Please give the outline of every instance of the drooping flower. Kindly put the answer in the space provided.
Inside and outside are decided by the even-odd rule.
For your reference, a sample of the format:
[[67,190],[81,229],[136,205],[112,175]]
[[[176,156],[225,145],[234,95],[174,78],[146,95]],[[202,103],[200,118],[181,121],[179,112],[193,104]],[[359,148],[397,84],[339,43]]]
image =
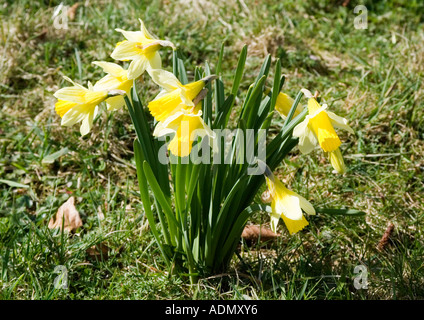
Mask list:
[[164,89],[148,104],[148,108],[157,121],[163,121],[175,113],[184,109],[191,109],[195,107],[195,103],[193,101],[199,94],[208,82],[216,78],[213,75],[194,82],[184,85],[177,79],[173,73],[161,69],[151,70],[151,76],[153,81]]
[[141,24],[141,31],[127,31],[120,29],[116,29],[116,31],[121,32],[127,40],[119,42],[111,55],[112,58],[116,60],[125,61],[132,60],[128,69],[128,79],[134,79],[139,77],[144,71],[152,69],[161,69],[161,58],[158,51],[160,48],[165,46],[175,48],[175,47],[171,42],[157,39],[149,33],[141,19],[139,19]]
[[64,126],[70,126],[81,121],[80,133],[84,136],[90,132],[94,119],[98,112],[98,105],[109,97],[125,93],[120,90],[103,90],[95,91],[91,83],[88,83],[88,89],[74,82],[67,77],[63,77],[68,81],[74,85],[70,87],[65,87],[56,91],[54,95],[58,100],[55,105],[55,110],[62,119],[60,124]]
[[[286,119],[292,106],[294,102],[294,100],[288,95],[282,92],[280,92],[277,97],[275,108],[283,119],[284,120]],[[297,116],[303,109],[303,107],[299,105],[298,105],[294,113],[293,118]]]
[[[94,85],[94,90],[96,91],[117,89],[122,90],[130,97],[130,91],[133,84],[133,80],[128,80],[128,71],[123,68],[117,64],[103,61],[96,61],[92,63],[101,67],[107,74],[107,75],[98,81]],[[105,100],[107,107],[108,111],[114,111],[119,109],[123,107],[125,103],[124,98],[121,94],[117,96],[108,98]]]
[[154,136],[163,136],[171,133],[175,133],[174,138],[169,142],[168,148],[173,155],[183,157],[188,156],[191,152],[193,144],[197,137],[202,137],[207,136],[211,139],[215,138],[215,134],[203,120],[200,101],[203,99],[206,89],[203,89],[208,82],[216,78],[215,76],[206,77],[198,81],[184,85],[177,79],[173,73],[160,69],[155,69],[150,72],[153,81],[163,89],[148,105],[148,109],[158,122],[154,132]]
[[271,206],[272,210],[271,217],[271,229],[275,232],[277,232],[277,227],[280,217],[282,218],[290,234],[294,234],[301,230],[309,224],[302,212],[302,208],[307,213],[311,215],[315,215],[315,209],[306,199],[285,187],[282,182],[276,179],[268,167],[266,167],[265,174],[266,182],[272,199]]
[[327,152],[334,169],[340,173],[345,173],[345,167],[342,155],[339,149],[341,142],[334,128],[338,128],[346,130],[351,133],[354,133],[353,129],[348,125],[346,119],[336,115],[332,112],[326,111],[327,107],[327,104],[320,105],[308,90],[303,89],[303,90],[308,98],[308,114],[305,118],[305,120],[296,126],[293,131],[293,136],[299,138],[299,149],[302,153],[306,154],[310,152],[318,145],[322,148],[324,152]]

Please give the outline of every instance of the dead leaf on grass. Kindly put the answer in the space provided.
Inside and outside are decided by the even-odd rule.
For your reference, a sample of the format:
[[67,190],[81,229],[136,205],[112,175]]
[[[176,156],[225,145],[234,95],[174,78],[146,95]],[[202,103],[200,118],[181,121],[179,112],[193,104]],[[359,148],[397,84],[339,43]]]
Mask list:
[[66,231],[70,232],[74,231],[83,225],[82,221],[78,212],[74,205],[75,199],[74,197],[70,197],[58,210],[55,216],[49,221],[48,228],[53,229],[58,228],[62,230],[62,225]]
[[99,244],[94,245],[87,249],[86,252],[88,256],[89,259],[94,260],[100,259],[107,260],[108,258],[110,247],[103,243],[99,243]]
[[78,2],[76,3],[69,8],[67,12],[68,15],[70,20],[73,21],[75,18],[76,12],[78,8],[80,5],[80,3]]
[[265,227],[261,227],[256,225],[247,225],[244,229],[242,234],[242,238],[246,240],[246,242],[251,243],[257,243],[260,239],[260,242],[265,242],[276,239],[280,234],[275,233],[271,230]]

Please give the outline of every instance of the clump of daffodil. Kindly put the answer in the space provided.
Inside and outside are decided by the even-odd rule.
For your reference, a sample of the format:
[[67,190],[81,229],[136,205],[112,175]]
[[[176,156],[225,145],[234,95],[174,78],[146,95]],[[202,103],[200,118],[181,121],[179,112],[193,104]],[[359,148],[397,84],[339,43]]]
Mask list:
[[348,125],[346,119],[336,115],[332,112],[326,111],[328,105],[324,104],[321,106],[308,90],[302,89],[308,99],[308,114],[305,118],[305,120],[296,126],[293,131],[293,136],[299,138],[299,149],[304,155],[312,151],[316,145],[319,145],[328,155],[333,168],[339,173],[344,173],[346,169],[340,149],[341,142],[334,128],[338,128],[346,130],[351,133],[354,133],[353,129]]
[[207,83],[215,78],[215,76],[210,76],[194,82],[184,85],[171,73],[161,69],[151,70],[152,80],[163,88],[156,98],[148,104],[148,109],[158,122],[153,135],[158,137],[166,135],[170,133],[175,133],[174,137],[170,142],[168,147],[172,154],[182,157],[189,155],[191,151],[193,143],[198,136],[202,137],[207,136],[213,139],[214,133],[202,119],[201,105],[200,101],[204,97],[205,89],[203,89]]
[[[108,62],[100,61],[96,61],[92,63],[99,66],[108,74],[94,84],[94,91],[109,90],[115,89],[124,91],[130,98],[130,91],[133,84],[133,80],[128,80],[128,71],[123,68],[117,64]],[[105,99],[108,111],[114,111],[119,109],[123,107],[125,103],[124,97],[121,95],[113,97]]]
[[290,234],[294,234],[301,230],[309,224],[302,212],[302,208],[308,214],[313,215],[316,213],[314,207],[303,197],[285,187],[282,182],[276,179],[268,167],[266,167],[265,173],[265,177],[271,200],[272,200],[271,205],[272,210],[271,217],[271,228],[273,232],[277,232],[277,226],[280,218],[282,218]]
[[76,83],[67,77],[63,77],[74,85],[57,90],[54,95],[58,100],[55,105],[55,110],[62,119],[60,124],[64,126],[70,126],[81,121],[80,133],[84,136],[90,132],[94,119],[98,112],[98,105],[110,97],[126,93],[121,90],[109,90],[105,89],[96,91],[89,81],[87,88]]
[[[286,93],[280,92],[277,97],[275,108],[280,115],[283,119],[284,120],[286,119],[292,106],[294,102],[294,100],[288,95]],[[298,105],[294,113],[293,118],[297,116],[303,110],[302,106]]]
[[158,69],[162,68],[160,55],[158,51],[161,47],[171,47],[175,49],[175,47],[171,42],[157,39],[149,33],[141,19],[139,19],[141,24],[141,31],[127,31],[120,29],[115,29],[123,34],[126,40],[118,43],[111,56],[114,60],[127,61],[131,60],[128,70],[128,79],[136,79],[143,73],[152,69]]

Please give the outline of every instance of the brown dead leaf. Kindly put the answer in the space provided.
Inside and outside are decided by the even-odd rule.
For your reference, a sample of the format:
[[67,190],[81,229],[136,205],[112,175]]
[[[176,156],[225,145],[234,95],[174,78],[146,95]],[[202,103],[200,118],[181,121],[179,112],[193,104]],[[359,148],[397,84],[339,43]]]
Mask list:
[[273,231],[269,229],[264,227],[260,227],[256,225],[247,225],[244,229],[242,234],[242,238],[246,240],[247,244],[257,243],[260,239],[261,242],[265,242],[273,240],[277,238],[281,234],[277,234],[273,232]]
[[386,248],[390,241],[390,237],[391,237],[394,230],[394,225],[393,223],[389,221],[386,229],[384,233],[377,246],[378,251],[382,251]]
[[101,243],[94,245],[86,250],[86,252],[88,256],[89,259],[94,260],[101,259],[105,260],[108,259],[108,256],[110,248],[105,244],[104,243]]
[[72,22],[75,18],[76,12],[78,8],[81,5],[79,4],[81,3],[77,2],[69,8],[67,12],[69,18]]
[[65,230],[69,232],[74,231],[83,225],[82,221],[79,214],[74,205],[75,199],[74,197],[70,197],[58,210],[55,216],[49,221],[48,228],[53,229],[57,228],[62,229],[62,223]]

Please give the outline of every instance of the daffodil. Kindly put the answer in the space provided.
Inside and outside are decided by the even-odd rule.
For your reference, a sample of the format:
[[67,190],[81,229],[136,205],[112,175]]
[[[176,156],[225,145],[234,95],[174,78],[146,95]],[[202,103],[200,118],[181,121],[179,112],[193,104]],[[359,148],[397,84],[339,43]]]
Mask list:
[[169,142],[168,148],[173,155],[181,157],[188,156],[191,152],[193,144],[197,137],[203,137],[207,136],[210,140],[215,138],[215,134],[203,120],[202,117],[201,107],[200,102],[196,107],[190,110],[182,109],[166,119],[165,121],[159,122],[155,128],[153,135],[158,137],[166,135],[171,133],[175,133],[174,138]]
[[293,131],[293,136],[299,138],[299,149],[302,153],[306,154],[310,152],[318,145],[328,154],[333,167],[338,173],[345,173],[345,167],[342,155],[339,149],[341,142],[334,128],[338,128],[346,130],[350,133],[354,133],[353,129],[348,125],[346,119],[336,115],[332,112],[326,111],[327,107],[327,104],[320,105],[308,90],[303,89],[303,90],[308,98],[308,114],[305,118],[305,120],[296,126]]
[[[94,91],[109,90],[116,89],[123,90],[130,98],[130,91],[133,84],[133,80],[128,80],[128,71],[123,68],[117,64],[108,62],[100,61],[96,61],[92,63],[101,67],[107,74],[107,75],[94,84]],[[119,96],[111,97],[105,100],[108,110],[111,111],[117,110],[123,107],[125,103],[124,97],[120,94]]]
[[306,199],[294,192],[286,188],[272,173],[268,167],[265,171],[265,177],[269,192],[272,199],[271,206],[272,210],[271,217],[271,229],[275,232],[277,232],[277,227],[280,217],[282,218],[290,234],[294,234],[301,230],[309,224],[302,212],[302,208],[307,213],[311,215],[315,215],[315,209]]
[[[288,95],[282,92],[280,92],[277,97],[275,108],[283,119],[286,119],[292,106],[294,102],[294,100]],[[298,105],[294,113],[293,117],[295,117],[303,110],[302,106]]]
[[158,50],[162,47],[168,46],[169,47],[176,48],[171,42],[157,39],[149,33],[141,19],[139,19],[141,24],[141,31],[127,31],[120,29],[116,29],[116,31],[121,32],[126,39],[126,40],[119,42],[111,55],[114,60],[127,61],[132,60],[128,69],[128,79],[134,79],[139,77],[144,71],[154,69],[161,69],[161,58]]
[[96,91],[92,85],[88,82],[88,89],[74,82],[67,77],[63,77],[74,85],[57,90],[54,95],[58,100],[55,105],[55,110],[62,119],[61,121],[61,125],[66,126],[70,126],[81,121],[80,133],[84,136],[90,132],[94,119],[98,112],[98,105],[109,97],[124,93],[120,90],[102,90]]
[[210,76],[194,82],[184,85],[177,79],[173,73],[161,69],[151,70],[151,76],[153,81],[164,89],[148,104],[148,108],[157,121],[163,121],[175,113],[184,109],[191,109],[195,107],[195,103],[193,101],[199,94],[208,82],[216,78],[215,76]]

